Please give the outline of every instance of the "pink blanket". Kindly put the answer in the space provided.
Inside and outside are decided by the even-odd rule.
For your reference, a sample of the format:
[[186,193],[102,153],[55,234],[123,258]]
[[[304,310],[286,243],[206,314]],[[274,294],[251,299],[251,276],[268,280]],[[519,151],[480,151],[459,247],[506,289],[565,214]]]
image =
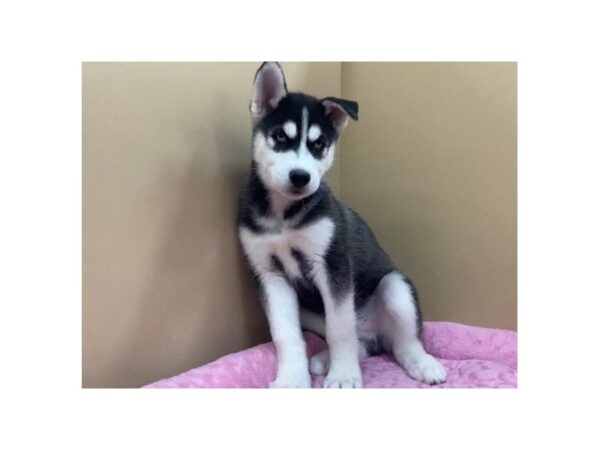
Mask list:
[[[482,328],[447,322],[425,322],[423,337],[425,348],[441,361],[447,372],[447,382],[433,387],[438,388],[511,388],[517,387],[517,333],[512,331]],[[225,356],[213,362],[176,376],[149,384],[144,388],[266,388],[275,377],[276,369],[276,357],[273,343],[266,343],[243,351]],[[368,388],[420,388],[429,386],[411,379],[391,357],[384,355],[367,358],[361,362],[364,386]],[[326,347],[324,340],[314,334],[306,332],[305,336],[309,357]],[[313,387],[322,387],[324,376],[313,376]]]

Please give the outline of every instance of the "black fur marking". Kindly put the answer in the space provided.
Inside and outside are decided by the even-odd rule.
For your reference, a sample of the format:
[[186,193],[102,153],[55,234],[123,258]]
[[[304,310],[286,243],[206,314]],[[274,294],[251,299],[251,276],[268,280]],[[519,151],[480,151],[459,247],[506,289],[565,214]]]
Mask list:
[[255,279],[258,291],[259,298],[263,307],[266,307],[268,303],[268,299],[264,288],[262,284],[257,277]]
[[360,338],[360,342],[364,345],[367,352],[368,356],[373,356],[378,355],[384,353],[384,347],[379,337],[374,337],[372,338]]
[[307,197],[293,203],[287,208],[283,214],[283,218],[287,220],[291,219],[300,213],[304,213],[304,215],[298,226],[298,228],[308,223],[306,220],[306,215],[314,213],[323,199],[326,190],[322,185],[315,192]]
[[[295,148],[298,144],[300,139],[297,135],[293,140],[286,135],[281,126],[276,126],[267,132],[267,136],[272,138],[275,142],[273,149],[277,152],[282,152],[290,150],[295,150]],[[283,132],[284,136],[283,140],[279,140],[276,133]]]
[[314,207],[319,201],[323,193],[322,189],[318,189],[317,191],[310,195],[300,200],[294,202],[285,210],[284,215],[284,219],[287,220],[291,219],[299,213],[302,212],[307,212],[315,208]]
[[272,271],[277,272],[278,272],[285,275],[285,269],[280,259],[275,255],[271,255],[271,265]]
[[308,281],[312,280],[311,272],[312,270],[312,264],[310,263],[302,252],[292,247],[291,253],[294,258],[297,262],[301,273],[304,279]]
[[388,256],[378,243],[375,237],[368,226],[356,212],[334,199],[334,203],[328,208],[327,215],[334,220],[336,230],[335,235],[326,256],[326,263],[331,279],[332,289],[343,293],[350,281],[354,288],[356,308],[360,308],[374,292],[380,280],[386,275],[396,269]]
[[294,202],[285,210],[284,215],[284,220],[288,220],[293,218],[295,216],[304,208],[305,204],[308,200],[304,200]]
[[293,258],[297,261],[302,277],[301,279],[295,279],[289,280],[297,293],[300,304],[307,309],[320,314],[324,314],[324,306],[320,291],[318,289],[314,283],[311,275],[312,265],[310,262],[302,252],[292,247],[291,253]]
[[255,220],[255,216],[265,216],[269,214],[270,204],[267,190],[260,180],[256,171],[256,166],[253,161],[248,175],[245,188],[240,195],[237,221],[238,227],[243,226],[251,230],[252,232],[259,233],[264,231],[260,225]]
[[325,264],[327,269],[327,273],[330,291],[336,301],[342,301],[347,294],[351,293],[353,285],[352,276],[352,270],[349,256],[346,252],[342,237],[336,233],[325,256]]
[[323,181],[315,194],[318,194],[317,199],[312,205],[310,209],[305,210],[304,214],[298,224],[298,227],[302,227],[310,224],[326,216],[329,208],[332,202],[333,195],[329,190],[328,186]]
[[323,300],[320,292],[313,282],[310,280],[303,279],[301,280],[293,280],[292,285],[296,291],[300,305],[309,310],[318,314],[324,315],[325,312]]
[[308,146],[310,152],[314,158],[320,160],[325,156],[325,150],[329,147],[329,143],[326,137],[325,138],[322,134],[318,139],[313,142],[309,143]]

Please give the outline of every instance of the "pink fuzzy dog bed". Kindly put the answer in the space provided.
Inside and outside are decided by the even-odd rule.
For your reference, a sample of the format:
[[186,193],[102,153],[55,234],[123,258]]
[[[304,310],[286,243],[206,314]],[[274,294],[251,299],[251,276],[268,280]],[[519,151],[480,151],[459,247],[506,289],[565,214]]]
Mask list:
[[[447,322],[425,322],[424,327],[423,338],[426,349],[441,361],[447,371],[447,382],[433,387],[437,388],[515,388],[517,384],[517,333],[512,331],[482,328]],[[213,362],[176,376],[149,384],[144,388],[266,388],[275,377],[276,371],[276,357],[273,343],[266,343],[243,351],[225,356]],[[363,359],[360,364],[365,388],[420,388],[429,386],[411,379],[390,356],[382,355]],[[309,357],[326,347],[323,339],[313,333],[304,333]],[[313,387],[322,387],[324,376],[313,376]]]

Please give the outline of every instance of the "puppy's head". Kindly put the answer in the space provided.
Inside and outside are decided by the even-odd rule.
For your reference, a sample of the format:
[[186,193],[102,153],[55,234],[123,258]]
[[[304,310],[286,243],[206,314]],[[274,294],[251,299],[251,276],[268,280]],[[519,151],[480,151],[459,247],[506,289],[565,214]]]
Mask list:
[[253,124],[253,156],[259,176],[267,188],[278,192],[291,199],[300,199],[312,194],[318,189],[322,178],[332,164],[337,140],[350,119],[358,120],[358,104],[352,101],[329,97],[320,100],[314,97],[300,93],[288,93],[283,71],[278,63],[266,62],[257,71],[254,82],[254,92],[250,107]]

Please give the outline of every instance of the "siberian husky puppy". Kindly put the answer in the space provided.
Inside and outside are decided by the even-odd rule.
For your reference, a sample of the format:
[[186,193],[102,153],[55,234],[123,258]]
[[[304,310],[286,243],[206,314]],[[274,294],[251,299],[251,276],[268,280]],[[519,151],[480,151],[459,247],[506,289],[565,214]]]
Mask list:
[[[311,374],[325,375],[324,388],[359,388],[363,385],[359,359],[386,351],[392,354],[410,377],[428,384],[444,383],[446,376],[444,367],[424,350],[421,340],[421,318],[416,290],[408,278],[396,268],[363,219],[354,211],[335,198],[322,178],[333,163],[338,138],[351,119],[358,120],[358,103],[332,97],[320,99],[301,93],[288,92],[283,72],[278,63],[262,63],[255,76],[254,91],[250,106],[253,126],[253,158],[246,185],[241,197],[238,221],[239,238],[257,280],[278,357],[277,375],[270,387],[307,388],[311,386]],[[318,333],[326,339],[329,348],[308,360],[301,328]]]

